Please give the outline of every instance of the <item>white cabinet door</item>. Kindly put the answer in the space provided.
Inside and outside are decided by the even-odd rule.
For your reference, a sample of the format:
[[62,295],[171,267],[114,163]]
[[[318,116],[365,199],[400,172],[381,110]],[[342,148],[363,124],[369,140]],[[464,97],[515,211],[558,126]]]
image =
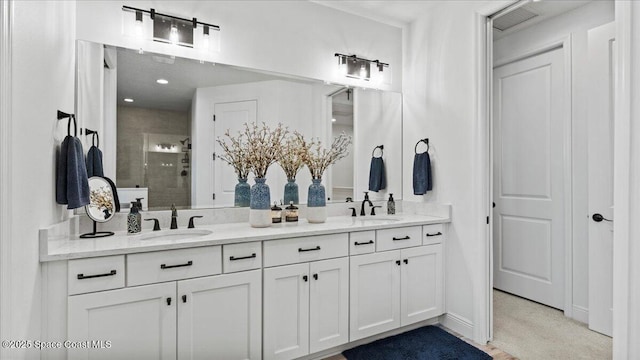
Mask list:
[[264,342],[263,353],[264,359],[291,359],[309,354],[309,263],[290,265],[264,269]]
[[400,326],[400,251],[397,250],[350,257],[350,342],[396,328]]
[[443,305],[442,280],[442,244],[423,246],[401,250],[402,263],[401,268],[401,325],[403,326],[438,316],[442,314]]
[[68,300],[68,340],[73,341],[89,341],[89,345],[97,344],[92,341],[110,341],[110,348],[92,348],[69,350],[68,355],[70,359],[176,359],[176,295],[176,283],[172,282],[72,296]]
[[309,330],[310,346],[310,352],[313,353],[349,342],[348,332],[349,290],[349,258],[340,258],[310,263],[310,326]]
[[245,359],[261,359],[262,318],[261,303],[262,292],[261,285],[261,270],[243,272],[186,280],[178,282],[178,356],[179,360],[194,359],[222,359],[226,360]]

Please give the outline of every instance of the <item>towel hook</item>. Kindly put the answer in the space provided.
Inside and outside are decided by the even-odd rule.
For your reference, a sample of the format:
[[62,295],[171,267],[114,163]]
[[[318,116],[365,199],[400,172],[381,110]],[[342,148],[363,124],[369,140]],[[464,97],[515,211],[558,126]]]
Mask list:
[[72,135],[71,134],[70,132],[71,120],[73,120],[74,128],[74,137],[78,136],[77,135],[77,124],[76,119],[74,114],[70,114],[57,110],[57,119],[59,120],[67,118],[69,119],[68,124],[68,136]]
[[384,145],[379,145],[375,147],[372,152],[372,157],[375,157],[375,151],[378,149],[380,149],[380,157],[384,156],[383,155],[383,153]]
[[[85,128],[85,135],[92,135],[92,145],[97,147],[98,149],[99,147],[99,136],[98,132],[87,128]],[[97,140],[97,145],[96,142],[96,138]]]
[[430,149],[429,140],[428,138],[423,138],[425,139],[421,139],[415,144],[414,151],[417,155],[418,154],[417,150],[417,146],[421,143],[425,143],[427,145],[427,149],[426,151],[427,153]]

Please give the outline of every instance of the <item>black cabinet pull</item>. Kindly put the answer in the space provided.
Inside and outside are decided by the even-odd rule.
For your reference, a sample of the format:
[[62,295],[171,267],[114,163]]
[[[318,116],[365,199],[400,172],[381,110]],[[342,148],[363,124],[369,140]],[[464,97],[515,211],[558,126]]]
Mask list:
[[442,235],[442,233],[440,232],[436,232],[438,233],[430,234],[432,233],[427,233],[426,236],[429,237]]
[[399,267],[401,265],[401,261],[399,260],[397,260],[396,263]]
[[171,297],[168,297],[166,300],[168,306],[172,305],[171,304],[171,300],[172,301]]
[[77,278],[78,280],[94,278],[110,276],[113,276],[117,274],[116,270],[112,270],[108,273],[99,274],[93,275],[84,275],[83,273],[77,274]]
[[252,255],[248,256],[240,257],[236,257],[232,256],[229,258],[231,262],[232,261],[241,260],[246,259],[255,258],[257,257],[256,253],[252,253]]
[[181,267],[191,266],[193,265],[193,261],[188,261],[188,262],[184,264],[172,265],[161,264],[160,267],[161,269],[165,269]]
[[316,246],[315,248],[306,249],[300,248],[299,247],[298,251],[301,252],[316,251],[321,249],[321,247],[320,246]]
[[318,274],[313,274],[313,276],[314,280],[318,280]]
[[305,275],[304,274],[303,279],[306,283],[308,281],[308,277],[309,276]]
[[405,259],[403,260],[405,264],[408,264],[408,259]]
[[187,295],[182,295],[182,299],[183,303],[186,303],[187,301]]
[[375,241],[371,240],[367,242],[354,242],[354,245],[357,246],[363,245],[374,244],[374,242]]
[[402,240],[406,240],[410,239],[410,236],[404,236],[406,237],[399,238],[393,237],[393,241]]

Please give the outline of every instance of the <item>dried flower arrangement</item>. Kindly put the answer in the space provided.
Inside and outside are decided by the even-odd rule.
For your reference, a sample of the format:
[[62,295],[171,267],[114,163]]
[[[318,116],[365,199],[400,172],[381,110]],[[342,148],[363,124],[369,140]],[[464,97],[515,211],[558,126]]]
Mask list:
[[298,172],[304,165],[303,159],[304,155],[304,148],[298,136],[288,136],[282,145],[281,151],[278,157],[278,162],[284,171],[288,179],[295,179]]
[[271,130],[264,122],[260,128],[257,124],[250,125],[245,123],[245,128],[244,135],[247,139],[246,154],[245,159],[248,167],[256,178],[265,178],[269,166],[278,160],[279,156],[282,152],[282,143],[288,133],[288,129],[279,124],[276,128]]
[[335,137],[329,149],[324,148],[321,141],[318,139],[307,142],[301,134],[296,132],[295,134],[299,143],[302,160],[309,170],[313,179],[321,179],[324,172],[328,167],[330,165],[335,163],[348,155],[348,147],[351,143],[351,137],[342,132],[339,136]]
[[238,131],[237,137],[231,136],[229,129],[224,133],[229,142],[223,140],[219,138],[216,140],[223,150],[225,154],[220,154],[218,157],[223,161],[227,163],[232,167],[233,167],[236,174],[239,179],[247,179],[250,171],[250,167],[247,161],[247,146],[248,142],[246,139],[246,134],[242,133]]
[[91,206],[96,208],[101,211],[107,210],[112,213],[113,209],[113,196],[111,190],[104,187],[100,187],[99,189],[91,190],[90,193],[90,202]]

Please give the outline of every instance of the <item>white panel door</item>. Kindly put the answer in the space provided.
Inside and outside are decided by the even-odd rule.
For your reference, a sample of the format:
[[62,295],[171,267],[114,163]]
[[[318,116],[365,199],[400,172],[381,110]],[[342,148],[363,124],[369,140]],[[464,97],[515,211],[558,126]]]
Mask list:
[[401,326],[407,325],[441,315],[443,311],[442,274],[442,244],[433,245],[410,248],[401,250],[402,263],[401,268]]
[[68,339],[72,341],[111,341],[111,348],[71,349],[67,352],[69,359],[160,359],[164,360],[176,359],[176,307],[178,303],[175,298],[176,294],[176,282],[158,284],[71,296],[68,300]]
[[345,257],[310,263],[310,318],[309,325],[310,353],[316,352],[347,343],[349,339],[348,329],[349,325],[349,258]]
[[564,308],[564,257],[565,217],[564,206],[566,190],[564,186],[565,156],[565,127],[567,122],[565,106],[569,104],[566,98],[563,49],[557,49],[498,67],[494,71],[494,200],[496,204],[494,212],[494,287],[560,309]]
[[613,220],[613,165],[614,113],[613,109],[614,79],[614,68],[615,24],[611,23],[593,29],[588,32],[589,62],[589,82],[588,124],[589,210],[590,221],[589,228],[589,328],[612,337],[613,275],[613,225],[611,221],[595,221],[592,216],[597,213],[609,220]]
[[264,342],[263,355],[264,359],[292,359],[309,354],[309,263],[282,266],[264,269]]
[[261,285],[263,273],[259,270],[250,271],[186,280],[178,282],[178,358],[182,360],[191,359],[217,359],[224,360],[261,359],[262,329],[262,290]]
[[[251,100],[249,101],[243,101],[224,103],[215,103],[214,108],[215,121],[214,126],[215,138],[226,139],[225,133],[228,129],[232,136],[236,137],[238,131],[244,131],[244,123],[252,124],[256,122],[257,112],[257,100]],[[234,206],[235,185],[238,183],[236,174],[233,168],[224,161],[218,159],[214,160],[214,186],[215,198],[213,202],[214,206]],[[222,148],[216,141],[215,146],[215,154],[223,154]]]
[[350,342],[400,327],[400,250],[396,250],[350,257]]

